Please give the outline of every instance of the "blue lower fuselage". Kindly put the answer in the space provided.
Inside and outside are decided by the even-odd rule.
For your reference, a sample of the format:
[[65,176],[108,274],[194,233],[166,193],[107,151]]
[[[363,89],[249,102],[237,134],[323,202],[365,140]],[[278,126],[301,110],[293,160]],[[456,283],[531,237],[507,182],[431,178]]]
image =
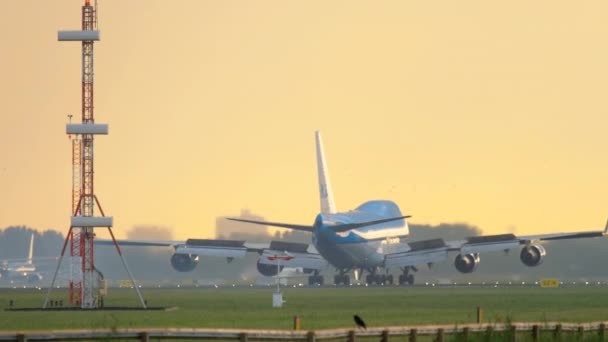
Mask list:
[[385,254],[404,247],[409,231],[406,221],[402,220],[393,221],[364,227],[340,233],[332,229],[332,225],[364,222],[402,216],[398,206],[393,201],[377,200],[364,203],[354,210],[345,213],[327,214],[319,214],[315,221],[312,240],[318,252],[331,264],[337,268],[342,269],[362,268],[367,269],[383,266]]

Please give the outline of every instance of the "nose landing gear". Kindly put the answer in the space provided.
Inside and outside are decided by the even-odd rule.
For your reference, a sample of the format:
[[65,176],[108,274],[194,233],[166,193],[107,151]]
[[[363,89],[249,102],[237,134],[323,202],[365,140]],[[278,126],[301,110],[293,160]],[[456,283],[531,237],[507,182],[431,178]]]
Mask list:
[[351,285],[350,279],[349,275],[348,275],[341,271],[340,274],[335,275],[334,277],[334,281],[335,285],[342,285],[347,286]]

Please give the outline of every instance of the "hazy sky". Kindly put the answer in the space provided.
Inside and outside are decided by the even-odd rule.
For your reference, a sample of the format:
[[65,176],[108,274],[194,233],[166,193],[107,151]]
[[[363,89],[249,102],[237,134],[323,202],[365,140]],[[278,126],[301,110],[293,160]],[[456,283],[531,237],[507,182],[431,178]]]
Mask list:
[[[392,199],[417,223],[464,222],[479,226],[485,233],[516,232],[521,234],[602,228],[608,212],[608,108],[606,92],[608,88],[608,2],[602,1],[332,1],[146,1],[99,0],[101,41],[95,44],[95,121],[110,124],[110,135],[96,138],[96,192],[106,212],[115,217],[115,231],[120,238],[134,225],[158,225],[173,228],[175,238],[212,237],[217,215],[238,215],[243,207],[272,220],[311,224],[319,210],[314,149],[314,129],[322,130],[338,210],[351,209],[368,199]],[[80,43],[57,42],[57,29],[80,29],[80,0],[1,0],[0,4],[0,226],[17,225],[68,230],[71,192],[71,145],[64,128],[68,113],[80,116]]]

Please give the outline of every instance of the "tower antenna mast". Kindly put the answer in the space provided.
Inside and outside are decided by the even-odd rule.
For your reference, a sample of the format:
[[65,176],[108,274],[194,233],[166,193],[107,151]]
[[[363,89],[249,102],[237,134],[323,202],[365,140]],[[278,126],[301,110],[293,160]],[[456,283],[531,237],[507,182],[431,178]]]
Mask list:
[[[101,40],[97,25],[96,5],[92,5],[90,0],[85,0],[82,9],[82,30],[74,31],[58,31],[58,41],[80,41],[82,45],[82,79],[81,92],[82,97],[81,106],[82,111],[81,123],[68,123],[66,127],[66,134],[76,137],[72,141],[72,204],[70,228],[66,237],[55,273],[42,308],[46,308],[51,291],[54,286],[59,269],[69,243],[71,260],[78,263],[78,267],[71,267],[72,271],[70,282],[70,304],[85,309],[96,309],[100,304],[103,275],[95,268],[94,255],[95,228],[107,227],[109,231],[117,251],[126,270],[143,307],[147,307],[142,296],[122,255],[120,248],[115,239],[112,231],[113,217],[106,216],[94,191],[94,136],[99,135],[107,135],[109,130],[108,125],[95,123],[94,112],[94,42]],[[100,216],[95,216],[95,208],[99,210]]]

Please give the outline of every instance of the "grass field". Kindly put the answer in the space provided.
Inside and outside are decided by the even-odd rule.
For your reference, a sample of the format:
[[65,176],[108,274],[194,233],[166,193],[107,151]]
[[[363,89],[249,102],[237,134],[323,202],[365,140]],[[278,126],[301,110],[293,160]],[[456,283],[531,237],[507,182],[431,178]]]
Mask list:
[[[199,289],[147,289],[142,292],[150,306],[178,306],[176,311],[122,311],[30,312],[0,311],[0,331],[40,329],[111,328],[138,327],[189,327],[273,329],[291,329],[294,315],[300,315],[303,328],[307,330],[328,328],[353,327],[352,315],[356,313],[365,319],[369,326],[429,324],[458,324],[475,322],[476,316],[476,306],[482,306],[485,322],[526,321],[562,321],[567,322],[608,321],[608,287],[585,287],[549,289],[508,287],[498,288],[290,288],[284,289],[286,304],[282,309],[273,309],[270,304],[273,288]],[[46,291],[0,289],[0,305],[8,307],[9,300],[13,299],[15,307],[41,307]],[[137,299],[133,290],[111,288],[105,306],[137,306]],[[56,290],[51,297],[65,300],[67,293]]]

